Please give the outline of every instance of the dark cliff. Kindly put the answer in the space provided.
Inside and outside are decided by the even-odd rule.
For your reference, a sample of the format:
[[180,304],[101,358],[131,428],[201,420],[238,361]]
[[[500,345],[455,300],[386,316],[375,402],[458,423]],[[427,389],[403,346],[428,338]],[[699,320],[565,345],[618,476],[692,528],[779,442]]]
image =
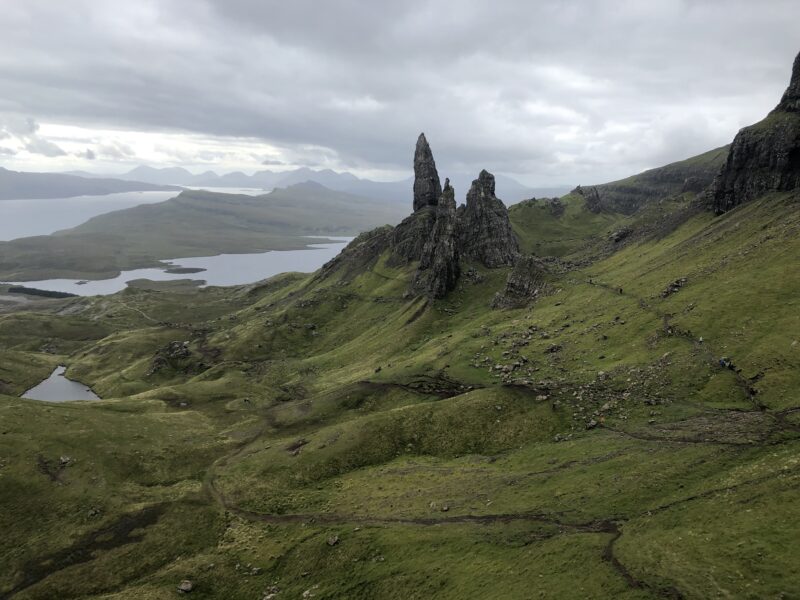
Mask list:
[[734,139],[727,160],[717,176],[710,192],[710,206],[717,214],[721,214],[741,204],[770,192],[787,191],[800,187],[800,53],[795,60],[790,83],[779,104],[763,121],[741,130]]

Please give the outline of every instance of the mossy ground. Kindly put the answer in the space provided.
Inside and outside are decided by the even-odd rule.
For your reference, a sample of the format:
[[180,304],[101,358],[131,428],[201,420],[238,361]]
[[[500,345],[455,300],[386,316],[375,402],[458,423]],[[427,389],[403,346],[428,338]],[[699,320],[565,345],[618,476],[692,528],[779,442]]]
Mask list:
[[[463,281],[445,301],[406,298],[411,269],[391,268],[383,260],[357,277],[285,275],[245,289],[130,290],[112,297],[55,301],[35,310],[0,314],[3,392],[0,403],[1,598],[17,588],[16,598],[169,598],[182,578],[195,582],[194,598],[261,598],[277,589],[278,598],[465,598],[791,598],[797,596],[800,463],[800,270],[800,207],[795,196],[774,196],[749,204],[721,217],[689,212],[668,229],[652,233],[658,211],[682,212],[686,203],[666,205],[638,217],[589,214],[570,199],[560,224],[532,205],[511,211],[516,229],[547,238],[547,253],[582,259],[549,275],[551,292],[526,309],[493,312],[488,305],[508,273],[481,269],[481,282]],[[50,405],[14,397],[60,362],[106,400]],[[608,250],[608,233],[623,224],[649,232]],[[189,353],[155,364],[171,341],[188,341]],[[556,245],[569,229],[581,243]],[[677,291],[662,295],[670,282],[687,279]]]

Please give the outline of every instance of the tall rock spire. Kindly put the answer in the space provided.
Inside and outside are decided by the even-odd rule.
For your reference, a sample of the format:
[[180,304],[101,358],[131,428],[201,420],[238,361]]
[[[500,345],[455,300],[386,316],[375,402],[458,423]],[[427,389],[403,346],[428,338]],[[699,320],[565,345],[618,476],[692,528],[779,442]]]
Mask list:
[[424,244],[418,268],[412,283],[412,288],[433,298],[442,298],[450,291],[455,288],[460,274],[456,209],[456,203],[453,189],[446,180],[443,192],[436,209],[436,221],[429,237]]
[[417,141],[414,159],[414,169],[415,177],[413,189],[414,195],[413,208],[415,212],[426,206],[436,206],[442,193],[442,188],[432,153],[424,133],[421,133]]

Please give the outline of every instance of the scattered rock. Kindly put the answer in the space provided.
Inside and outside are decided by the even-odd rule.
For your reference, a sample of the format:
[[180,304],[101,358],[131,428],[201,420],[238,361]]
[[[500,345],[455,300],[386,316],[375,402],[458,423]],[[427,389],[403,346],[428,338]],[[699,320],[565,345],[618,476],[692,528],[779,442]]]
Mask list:
[[192,581],[188,580],[182,580],[177,587],[178,592],[183,593],[189,593],[193,591],[194,585]]
[[333,546],[338,545],[340,541],[340,539],[338,535],[334,535],[327,538],[327,545],[332,547]]

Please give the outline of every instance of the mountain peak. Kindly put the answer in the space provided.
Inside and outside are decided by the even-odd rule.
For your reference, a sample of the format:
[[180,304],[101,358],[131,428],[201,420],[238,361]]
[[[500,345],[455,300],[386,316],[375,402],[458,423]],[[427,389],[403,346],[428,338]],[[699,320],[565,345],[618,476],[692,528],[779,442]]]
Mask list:
[[779,110],[790,112],[800,112],[800,54],[799,52],[794,61],[792,73],[789,85],[784,94],[777,108]]

